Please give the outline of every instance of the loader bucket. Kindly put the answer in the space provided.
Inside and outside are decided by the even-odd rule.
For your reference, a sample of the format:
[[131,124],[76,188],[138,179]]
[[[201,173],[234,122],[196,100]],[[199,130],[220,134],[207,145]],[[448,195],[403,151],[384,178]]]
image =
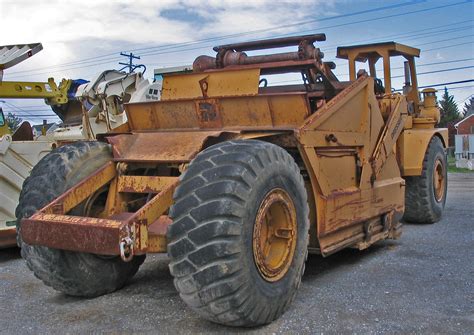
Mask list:
[[76,80],[71,80],[71,83],[67,93],[68,102],[65,104],[55,105],[51,105],[52,109],[65,124],[70,125],[78,125],[82,123],[82,105],[76,98],[77,88],[81,85],[88,82],[88,80],[78,79]]

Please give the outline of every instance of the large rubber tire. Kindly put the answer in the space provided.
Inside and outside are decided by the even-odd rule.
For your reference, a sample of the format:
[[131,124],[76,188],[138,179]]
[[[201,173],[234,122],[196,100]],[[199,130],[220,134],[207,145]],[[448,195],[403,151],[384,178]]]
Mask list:
[[[437,222],[441,219],[446,200],[447,192],[447,166],[445,149],[439,137],[434,136],[431,140],[424,157],[422,172],[421,176],[406,177],[405,210],[403,219],[407,222],[420,223],[425,223],[429,224]],[[434,177],[436,172],[436,167],[442,169],[441,175],[444,179],[441,189],[442,195],[437,199],[436,195]]]
[[[168,253],[171,260],[169,266],[176,287],[184,301],[197,313],[210,321],[231,326],[256,326],[269,323],[283,314],[294,298],[302,277],[307,253],[309,222],[309,210],[304,182],[299,169],[292,157],[283,149],[273,144],[254,140],[240,140],[225,142],[211,146],[196,156],[182,176],[174,195],[175,202],[169,211],[173,221],[168,230]],[[297,229],[295,247],[287,272],[279,280],[272,282],[265,280],[258,268],[254,259],[253,239],[257,212],[265,196],[274,189],[282,189],[289,195],[293,202],[296,215]]]
[[[20,219],[31,216],[36,210],[41,208],[112,159],[109,145],[99,142],[77,142],[59,148],[46,155],[33,169],[30,176],[25,180],[16,212],[17,219],[18,243],[21,248],[21,255],[35,275],[47,285],[66,294],[74,296],[93,297],[112,292],[122,287],[137,271],[145,257],[135,257],[130,263],[123,262],[120,257],[105,257],[92,254],[67,251],[38,246],[29,245],[21,241],[21,230]],[[82,206],[80,205],[72,211],[74,215],[81,215]]]

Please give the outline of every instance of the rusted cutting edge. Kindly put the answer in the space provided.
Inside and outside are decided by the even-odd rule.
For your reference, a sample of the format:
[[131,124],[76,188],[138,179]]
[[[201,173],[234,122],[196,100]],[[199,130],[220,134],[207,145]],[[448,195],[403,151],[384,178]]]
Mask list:
[[24,242],[28,244],[45,246],[51,248],[80,252],[92,253],[104,255],[120,255],[119,245],[121,240],[129,235],[129,226],[124,222],[115,220],[79,217],[62,215],[37,213],[28,219],[23,219],[21,223],[21,235]]
[[[178,177],[176,180],[151,199],[148,203],[135,213],[124,216],[119,219],[108,219],[71,216],[60,214],[38,212],[28,219],[23,219],[21,223],[21,235],[24,242],[28,244],[45,246],[51,248],[104,255],[123,255],[123,246],[125,242],[129,254],[127,260],[130,260],[133,255],[144,254],[148,249],[150,242],[152,251],[163,252],[166,246],[155,247],[157,237],[155,232],[154,240],[150,240],[148,233],[148,226],[157,221],[168,209],[172,203],[172,195],[179,182]],[[160,240],[165,241],[164,233]],[[166,231],[166,227],[162,227],[161,231]],[[167,225],[172,221],[166,220]]]
[[15,245],[16,245],[16,230],[15,226],[10,228],[4,229],[0,229],[0,248],[9,247]]

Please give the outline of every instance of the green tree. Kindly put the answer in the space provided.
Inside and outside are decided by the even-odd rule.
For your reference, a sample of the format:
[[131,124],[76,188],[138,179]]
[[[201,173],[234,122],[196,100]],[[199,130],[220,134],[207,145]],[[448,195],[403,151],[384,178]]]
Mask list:
[[5,117],[7,124],[13,133],[19,127],[23,120],[19,117],[10,112],[9,112],[7,116]]
[[444,93],[440,102],[439,101],[440,107],[441,119],[439,123],[439,127],[446,127],[451,124],[455,123],[462,119],[462,117],[459,112],[458,106],[454,100],[454,96],[449,95],[447,87],[445,87]]
[[468,102],[465,103],[463,109],[463,117],[466,117],[472,114],[474,114],[474,96],[471,96]]

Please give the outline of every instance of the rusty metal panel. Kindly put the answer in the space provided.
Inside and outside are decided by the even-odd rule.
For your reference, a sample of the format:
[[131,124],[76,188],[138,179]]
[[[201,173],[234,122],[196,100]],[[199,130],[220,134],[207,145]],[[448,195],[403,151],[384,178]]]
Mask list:
[[335,231],[345,226],[363,221],[392,210],[403,211],[404,197],[404,180],[401,178],[393,178],[393,179],[377,182],[372,189],[355,190],[352,192],[335,192],[327,197],[319,197],[319,201],[323,205],[320,209],[322,209],[325,219],[320,226],[319,233],[322,236]]
[[0,229],[0,248],[4,248],[14,246],[16,246],[16,228],[14,227],[10,227],[12,228]]
[[122,175],[118,177],[118,192],[150,193],[157,193],[174,183],[178,180],[178,177],[149,176],[134,176]]
[[94,218],[90,218],[61,215],[37,213],[30,218],[21,220],[21,235],[24,242],[33,245],[40,245],[58,249],[107,255],[117,255],[120,253],[119,248],[119,243],[126,232],[123,230],[125,225],[122,221]]
[[302,124],[309,114],[307,102],[305,93],[296,92],[281,94],[268,94],[250,97],[222,97],[188,100],[152,102],[126,105],[128,119],[132,130],[148,130],[207,129],[236,128],[240,129],[265,127],[266,128],[274,127],[297,128]]
[[178,101],[156,102],[149,102],[129,104],[125,106],[126,111],[131,130],[156,130],[184,128],[198,128],[198,115],[196,112],[196,107],[193,100],[182,100]]
[[197,131],[193,132],[155,132],[145,133],[123,134],[106,138],[113,146],[113,155],[115,160],[127,162],[151,162],[155,163],[164,162],[188,162],[201,150],[202,146],[207,138],[218,136],[223,132],[220,131]]
[[272,118],[272,122],[273,126],[300,126],[310,114],[305,94],[296,94],[288,95],[279,95],[269,96],[268,102],[270,111]]
[[245,127],[251,126],[255,127],[264,126],[272,126],[272,120],[267,98],[261,97],[256,97],[251,99],[245,98],[234,98],[222,99],[220,100],[221,108],[221,113],[224,127]]
[[367,101],[369,91],[367,87],[373,87],[373,79],[368,77],[362,77],[354,82],[307,119],[300,129],[301,134],[308,130],[328,131],[337,130],[348,132],[359,132],[364,128],[368,122],[369,108]]
[[331,194],[329,193],[342,190],[349,191],[353,188],[357,188],[359,184],[357,172],[356,150],[340,149],[342,150],[326,149],[317,149],[314,169],[318,169],[319,183],[323,194]]
[[[389,222],[391,230],[396,225],[403,214],[404,208],[404,180],[400,178],[394,178],[390,180],[384,180],[377,184],[371,189],[359,190],[352,193],[348,193],[334,194],[329,197],[319,197],[317,202],[318,212],[318,217],[324,218],[323,222],[318,222],[318,236],[321,253],[326,255],[338,250],[345,246],[351,245],[365,241],[367,238],[367,224],[370,228],[370,218],[381,218],[388,214],[393,219]],[[373,231],[370,233],[375,233],[378,231]]]
[[152,224],[148,228],[148,239],[147,252],[152,253],[159,253],[167,251],[167,243],[166,234],[168,226],[173,222],[167,215],[162,215]]
[[[388,213],[403,213],[404,195],[404,181],[401,177],[392,143],[386,142],[383,133],[396,138],[404,125],[396,126],[396,120],[390,123],[392,127],[386,126],[373,90],[373,78],[361,77],[307,119],[295,134],[302,144],[300,149],[313,184],[317,211],[316,228],[321,254],[327,255],[349,245],[365,245],[374,239],[388,236],[388,231],[381,232],[377,229],[373,231],[372,239],[364,240],[367,234],[366,225],[373,218],[379,218]],[[380,146],[384,146],[384,164],[379,164],[380,174],[374,174],[373,154]]]
[[[172,75],[164,77],[161,99],[164,100],[187,99],[201,98],[205,97],[240,96],[244,95],[246,96],[258,94],[258,85],[260,77],[260,70],[256,68],[250,69],[209,73],[200,73],[180,75]],[[206,81],[206,85],[199,84]]]
[[199,126],[199,128],[220,128],[223,126],[223,122],[221,112],[222,108],[219,102],[219,100],[215,99],[207,99],[203,100],[195,100],[195,108]]

